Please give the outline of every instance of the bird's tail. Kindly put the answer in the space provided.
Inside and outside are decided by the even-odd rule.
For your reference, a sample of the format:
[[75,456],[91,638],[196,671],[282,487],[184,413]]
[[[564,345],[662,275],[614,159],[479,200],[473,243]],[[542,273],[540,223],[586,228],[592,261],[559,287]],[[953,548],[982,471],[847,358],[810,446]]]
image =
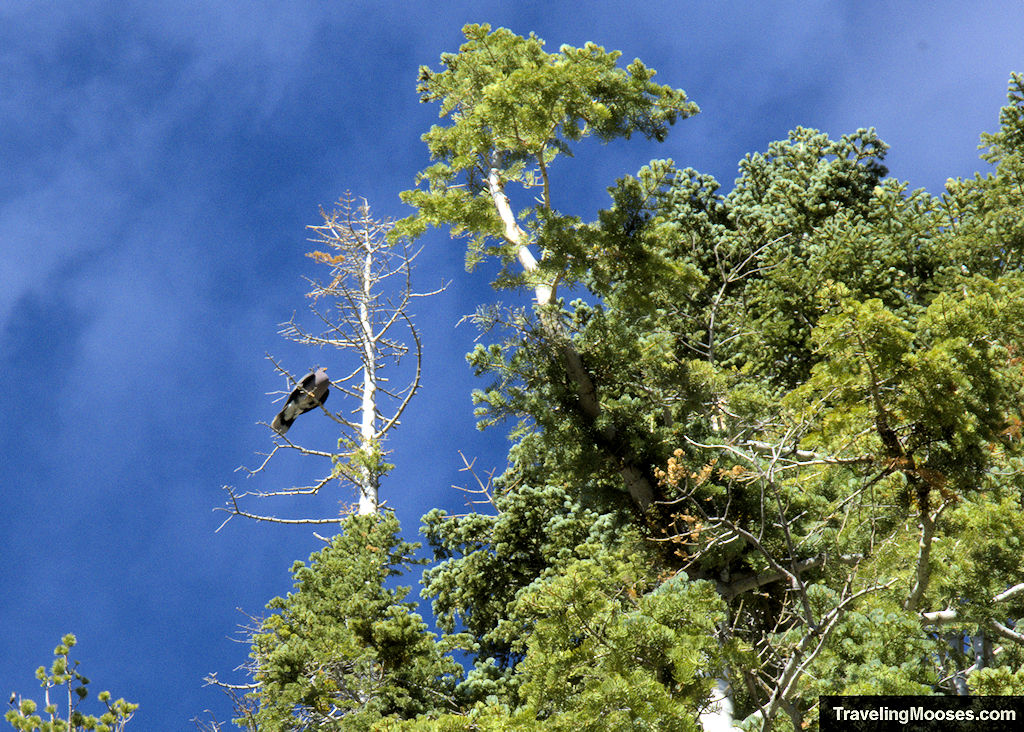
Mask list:
[[282,412],[276,415],[271,425],[272,429],[280,435],[284,436],[291,426],[294,420],[288,420],[286,421]]

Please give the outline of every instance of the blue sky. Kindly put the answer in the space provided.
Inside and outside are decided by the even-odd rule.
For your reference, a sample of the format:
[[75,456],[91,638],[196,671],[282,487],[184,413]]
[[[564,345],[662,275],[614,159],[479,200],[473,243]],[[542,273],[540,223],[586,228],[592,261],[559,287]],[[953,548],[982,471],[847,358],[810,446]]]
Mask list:
[[[324,467],[300,460],[278,460],[256,485],[233,471],[270,447],[271,392],[284,385],[264,356],[269,352],[298,374],[334,357],[286,342],[277,335],[278,324],[306,308],[304,275],[316,275],[303,229],[346,190],[367,198],[378,215],[399,217],[408,213],[397,198],[427,161],[420,135],[436,120],[437,108],[417,103],[416,69],[459,47],[462,24],[482,21],[541,36],[550,49],[592,41],[642,59],[701,106],[702,114],[678,124],[662,146],[640,140],[584,148],[558,172],[555,205],[588,218],[607,202],[606,186],[658,156],[714,174],[728,190],[739,159],[802,124],[838,135],[872,125],[890,145],[890,174],[937,193],[946,178],[979,171],[978,134],[995,129],[1010,71],[1024,71],[1024,2],[957,2],[320,2],[59,2],[7,0],[0,5],[0,475],[4,499],[0,533],[0,691],[39,696],[33,674],[65,631],[77,633],[83,671],[101,688],[142,704],[133,729],[180,731],[207,708],[226,719],[230,705],[201,679],[212,670],[228,681],[248,650],[237,642],[237,626],[289,587],[288,567],[319,547],[310,529],[233,521],[217,534],[224,484],[269,490],[318,478]],[[469,394],[475,383],[463,359],[477,334],[457,320],[491,297],[485,273],[465,274],[462,244],[434,231],[426,236],[415,280],[421,290],[451,282],[445,294],[415,304],[425,346],[424,385],[391,445],[397,467],[381,491],[411,536],[429,507],[462,507],[459,449],[483,470],[502,467],[506,445],[502,434],[475,431]],[[354,496],[335,493],[281,507],[282,515],[329,515]],[[336,439],[327,420],[314,414],[297,421],[295,435],[326,448]]]

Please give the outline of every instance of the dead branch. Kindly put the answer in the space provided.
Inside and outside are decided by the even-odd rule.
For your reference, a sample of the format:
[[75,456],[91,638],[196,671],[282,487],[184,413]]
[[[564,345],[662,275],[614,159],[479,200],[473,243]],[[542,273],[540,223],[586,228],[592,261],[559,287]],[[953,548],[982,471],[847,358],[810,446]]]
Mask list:
[[[468,495],[466,506],[475,506],[490,505],[495,511],[500,513],[493,494],[493,470],[487,473],[486,481],[481,478],[475,470],[476,457],[471,462],[460,449],[459,455],[463,462],[463,466],[458,472],[468,472],[476,484],[475,488],[453,485],[452,487]],[[447,516],[453,518],[471,514],[456,514]],[[482,496],[482,499],[474,499],[473,496]]]
[[223,490],[227,492],[229,496],[228,505],[220,507],[215,507],[213,511],[221,511],[229,514],[214,532],[217,533],[233,518],[237,516],[248,519],[272,523],[296,525],[319,525],[340,523],[346,514],[333,518],[310,518],[292,519],[253,513],[242,509],[239,504],[239,497],[231,486],[223,486]]

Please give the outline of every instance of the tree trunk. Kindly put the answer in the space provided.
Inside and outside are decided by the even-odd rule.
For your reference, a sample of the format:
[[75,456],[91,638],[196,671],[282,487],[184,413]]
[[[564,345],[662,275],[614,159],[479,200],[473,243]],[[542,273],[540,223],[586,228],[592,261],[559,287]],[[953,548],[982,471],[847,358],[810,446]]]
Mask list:
[[619,472],[635,506],[644,513],[654,503],[655,491],[652,479],[630,454],[614,426],[597,427],[597,421],[602,412],[598,392],[591,376],[560,320],[542,311],[555,302],[556,284],[542,281],[538,273],[538,261],[529,248],[528,236],[519,226],[501,182],[498,168],[491,167],[487,180],[489,193],[503,224],[505,240],[516,247],[516,256],[534,292],[536,304],[541,308],[541,325],[546,339],[560,351],[566,375],[575,390],[579,414],[590,429],[599,448],[615,461]]
[[[361,290],[361,297],[358,308],[358,314],[362,331],[363,363],[363,381],[361,399],[360,449],[364,454],[375,450],[377,405],[376,401],[377,379],[374,329],[370,319],[371,287],[373,279],[373,251],[367,240],[362,273]],[[366,465],[361,465],[359,471],[360,475],[359,488],[359,507],[358,511],[359,515],[376,514],[378,507],[379,474]]]

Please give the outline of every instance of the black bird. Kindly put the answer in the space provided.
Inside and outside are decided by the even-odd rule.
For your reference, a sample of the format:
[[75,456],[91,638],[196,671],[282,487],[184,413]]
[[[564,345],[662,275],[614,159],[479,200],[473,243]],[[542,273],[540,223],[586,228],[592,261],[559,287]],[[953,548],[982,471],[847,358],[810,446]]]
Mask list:
[[283,436],[289,429],[297,416],[324,404],[329,396],[329,388],[330,384],[325,368],[321,367],[304,377],[290,394],[283,408],[275,417],[271,426],[278,434]]

